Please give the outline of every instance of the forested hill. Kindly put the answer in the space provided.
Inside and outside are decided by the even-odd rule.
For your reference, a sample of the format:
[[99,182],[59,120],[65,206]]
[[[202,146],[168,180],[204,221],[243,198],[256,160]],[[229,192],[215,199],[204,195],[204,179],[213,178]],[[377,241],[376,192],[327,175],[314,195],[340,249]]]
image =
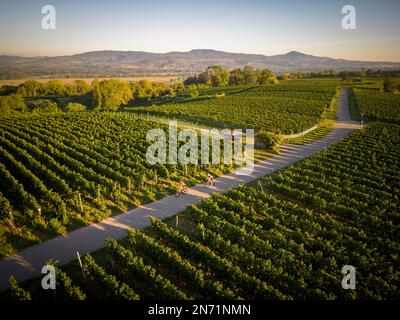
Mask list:
[[269,69],[276,72],[312,71],[329,70],[382,69],[400,69],[400,62],[386,62],[356,61],[313,56],[294,51],[279,55],[269,56],[254,54],[232,53],[207,49],[197,49],[186,52],[153,53],[140,51],[96,51],[67,56],[49,57],[34,57],[0,56],[0,78],[4,79],[19,78],[27,78],[37,76],[91,76],[114,76],[168,74],[192,74],[203,70],[210,65],[220,65],[231,69],[248,65],[262,69]]

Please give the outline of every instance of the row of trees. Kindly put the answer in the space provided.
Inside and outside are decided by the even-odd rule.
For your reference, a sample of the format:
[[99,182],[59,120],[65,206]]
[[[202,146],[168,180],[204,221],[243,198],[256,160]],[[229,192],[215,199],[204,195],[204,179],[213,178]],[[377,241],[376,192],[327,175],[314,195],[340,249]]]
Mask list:
[[[155,83],[145,80],[130,82],[117,79],[93,80],[90,85],[82,80],[76,80],[72,83],[64,83],[59,80],[51,80],[46,83],[42,83],[36,80],[28,80],[17,86],[3,86],[0,90],[0,113],[6,113],[17,111],[57,112],[58,108],[54,98],[67,97],[78,97],[82,103],[95,110],[116,110],[122,106],[127,104],[133,99],[146,99],[164,96],[172,97],[185,94],[193,98],[199,95],[198,87],[222,87],[230,85],[261,85],[277,83],[277,78],[271,71],[255,69],[249,65],[241,69],[237,68],[230,71],[222,66],[211,66],[197,76],[188,78],[183,82],[177,81],[170,83]],[[61,105],[62,108],[68,111],[80,111],[86,108],[82,105],[76,105],[77,99],[73,98],[69,106]],[[46,99],[30,99],[27,105],[24,101],[24,97],[52,97],[53,101]]]
[[15,93],[24,96],[36,97],[37,96],[71,96],[82,95],[86,94],[90,91],[90,87],[85,81],[81,80],[76,80],[72,83],[64,83],[60,80],[51,80],[46,83],[42,83],[36,80],[28,80],[23,83],[17,86],[6,86],[1,88],[2,94]]
[[71,112],[84,111],[86,110],[86,106],[79,103],[70,102],[61,108],[58,106],[57,102],[53,101],[49,99],[37,99],[26,102],[24,97],[20,94],[13,94],[5,96],[0,96],[0,114],[4,114],[18,112],[26,112],[28,111],[34,113],[56,113],[63,110],[64,111]]
[[400,79],[392,78],[388,78],[384,80],[383,86],[385,91],[387,92],[400,93]]
[[257,85],[274,84],[278,82],[276,77],[271,71],[266,69],[262,70],[258,69],[255,69],[251,66],[247,66],[241,69],[240,68],[236,68],[230,71],[222,66],[211,66],[197,76],[187,78],[184,82],[185,85],[196,84],[201,84],[205,85],[209,87],[218,87],[232,85]]
[[[3,86],[0,90],[0,113],[8,113],[14,111],[26,111],[30,110],[45,111],[44,109],[49,111],[57,109],[54,101],[52,102],[47,97],[76,97],[83,96],[87,97],[88,107],[97,110],[113,110],[117,109],[122,105],[126,105],[131,99],[143,99],[164,96],[174,97],[178,94],[184,94],[186,90],[188,95],[195,96],[196,94],[192,92],[194,88],[186,88],[182,82],[164,83],[155,83],[145,80],[131,83],[127,81],[115,79],[99,80],[95,78],[90,85],[82,80],[77,80],[72,84],[65,84],[59,80],[52,80],[45,84],[34,80],[28,80],[18,86]],[[64,108],[68,111],[82,111],[85,106],[79,105],[74,101]],[[28,105],[24,101],[24,97],[46,97],[45,99],[29,99]]]
[[114,79],[102,80],[94,79],[90,85],[86,82],[82,80],[76,80],[72,83],[64,83],[60,80],[51,80],[46,83],[42,83],[36,80],[28,80],[17,86],[3,86],[0,90],[0,95],[6,95],[17,94],[25,97],[54,96],[60,97],[75,96],[81,96],[92,92],[95,94],[100,85],[102,91],[108,91],[116,89],[124,89],[124,91],[130,91],[131,98],[148,98],[166,95],[173,96],[184,93],[185,89],[185,85],[181,82],[177,81],[172,83],[153,83],[146,80],[131,82]]
[[352,77],[365,77],[388,76],[396,76],[400,75],[400,71],[394,70],[369,69],[362,69],[360,70],[344,70],[340,71],[334,70],[326,70],[310,72],[300,71],[302,72],[293,72],[282,74],[278,76],[278,80],[300,79],[317,78],[329,78],[336,77],[340,78],[345,79]]
[[191,88],[186,88],[182,82],[164,83],[155,83],[145,80],[137,81],[139,82],[130,83],[126,81],[114,79],[100,81],[95,79],[92,83],[92,94],[91,107],[97,110],[116,110],[122,105],[126,105],[133,99],[145,99],[154,98],[162,96],[174,97],[178,94],[183,94],[187,91],[190,96],[193,96]]

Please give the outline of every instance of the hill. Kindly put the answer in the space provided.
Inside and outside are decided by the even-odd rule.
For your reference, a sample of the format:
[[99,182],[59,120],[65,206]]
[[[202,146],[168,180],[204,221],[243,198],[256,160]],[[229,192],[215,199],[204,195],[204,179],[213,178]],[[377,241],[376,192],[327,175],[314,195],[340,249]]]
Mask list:
[[67,56],[45,57],[0,56],[0,79],[6,79],[41,76],[63,77],[82,76],[114,76],[163,75],[192,74],[200,71],[211,65],[222,65],[229,68],[242,67],[249,65],[259,68],[267,68],[275,72],[311,71],[330,70],[379,69],[400,69],[400,62],[388,62],[358,61],[315,56],[293,51],[280,55],[268,56],[256,54],[233,53],[208,49],[197,49],[186,52],[155,53],[139,51],[95,51]]

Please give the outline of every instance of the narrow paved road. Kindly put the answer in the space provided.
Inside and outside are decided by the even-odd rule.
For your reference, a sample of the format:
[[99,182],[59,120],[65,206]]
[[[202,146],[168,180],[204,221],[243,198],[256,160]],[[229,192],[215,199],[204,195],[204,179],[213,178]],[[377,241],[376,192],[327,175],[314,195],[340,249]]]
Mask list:
[[215,187],[207,188],[203,185],[198,185],[190,189],[187,195],[176,198],[174,194],[152,203],[138,207],[125,213],[107,219],[101,222],[79,229],[37,245],[28,248],[18,253],[0,259],[0,292],[8,288],[8,279],[12,274],[20,282],[39,275],[42,267],[47,260],[54,259],[64,264],[76,258],[77,250],[82,255],[104,247],[106,238],[120,239],[124,237],[128,228],[144,228],[150,225],[149,215],[162,219],[169,217],[183,210],[187,205],[199,203],[201,199],[210,197],[210,192],[225,192],[229,189],[256,179],[304,159],[321,150],[339,141],[359,127],[358,123],[351,121],[348,110],[347,91],[343,88],[338,106],[336,123],[332,131],[323,138],[306,145],[281,145],[281,153],[268,159],[256,163],[253,172],[249,175],[228,174],[216,179]]

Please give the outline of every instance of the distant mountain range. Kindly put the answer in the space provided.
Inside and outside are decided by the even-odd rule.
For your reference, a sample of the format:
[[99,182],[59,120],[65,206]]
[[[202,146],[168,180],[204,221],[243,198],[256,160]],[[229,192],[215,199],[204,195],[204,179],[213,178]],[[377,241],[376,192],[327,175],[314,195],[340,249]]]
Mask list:
[[0,78],[6,79],[27,77],[48,76],[126,76],[166,74],[178,74],[187,75],[196,73],[212,65],[220,65],[228,67],[229,69],[251,65],[256,68],[269,69],[277,73],[302,71],[340,70],[373,69],[400,69],[400,62],[387,62],[359,61],[313,56],[294,51],[279,55],[269,56],[254,54],[232,53],[207,49],[197,49],[186,52],[155,53],[139,51],[95,51],[67,56],[49,57],[38,57],[0,56]]

